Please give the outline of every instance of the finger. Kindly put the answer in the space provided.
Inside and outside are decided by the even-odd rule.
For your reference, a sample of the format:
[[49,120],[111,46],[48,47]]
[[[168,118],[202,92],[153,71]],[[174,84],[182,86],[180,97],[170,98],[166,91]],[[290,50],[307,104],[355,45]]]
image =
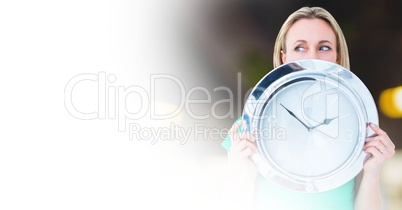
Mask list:
[[372,154],[373,157],[378,159],[380,160],[384,160],[384,156],[382,154],[377,148],[373,147],[369,147],[365,149],[365,152],[368,153]]
[[246,140],[251,142],[255,142],[255,140],[252,133],[248,132],[242,132],[241,137],[242,140]]
[[391,140],[387,134],[383,134],[385,135],[378,136],[380,137],[380,141],[390,150],[395,150],[395,146],[393,142]]
[[240,153],[242,157],[250,157],[255,154],[256,154],[256,151],[250,148],[247,148],[245,149]]
[[387,133],[386,132],[379,128],[379,126],[373,123],[369,123],[370,128],[378,135],[382,135]]
[[394,144],[391,140],[386,132],[381,129],[376,125],[372,123],[370,123],[370,126],[375,133],[379,136],[381,136],[380,140],[383,142],[386,147],[392,150],[396,149]]
[[385,140],[383,136],[374,136],[376,137],[371,137],[367,139],[365,146],[366,147],[373,145],[379,144],[381,143],[385,149],[389,151],[393,151],[394,150],[393,146],[394,146],[392,142],[390,142],[390,140],[385,138]]
[[229,132],[230,138],[233,144],[235,144],[239,142],[239,140],[241,140],[240,136],[238,131],[241,125],[241,121],[240,121],[236,123],[232,126],[232,127]]
[[383,154],[385,154],[389,153],[389,152],[385,146],[382,142],[378,140],[374,140],[374,141],[367,142],[365,145],[364,149],[368,148],[369,147],[375,147],[377,150]]
[[237,153],[243,151],[246,147],[247,149],[247,143],[248,141],[241,140],[240,138],[236,141],[237,143],[232,145],[231,150],[233,153]]
[[256,145],[252,142],[246,140],[242,140],[244,141],[241,141],[238,145],[240,151],[244,149],[245,148],[250,148],[256,151],[257,151],[257,149]]
[[239,153],[243,153],[246,150],[250,150],[254,153],[258,152],[257,151],[257,146],[253,143],[245,141],[241,143],[242,150],[241,148],[239,152]]
[[385,146],[384,144],[380,139],[374,138],[375,139],[371,141],[366,143],[364,147],[364,149],[371,147],[374,147],[383,155],[384,159],[389,159],[395,154],[395,150],[393,149],[391,149]]
[[249,132],[237,132],[239,133],[235,133],[233,137],[232,135],[231,137],[233,140],[234,144],[238,144],[242,141],[256,142],[255,141],[255,139],[254,139],[252,134]]
[[230,130],[230,134],[233,135],[237,133],[239,129],[239,128],[242,124],[242,120],[240,120],[240,121],[234,124]]
[[242,130],[246,130],[246,126],[247,126],[246,120],[242,120],[244,119],[240,120]]
[[380,138],[382,137],[375,135],[377,136],[373,136],[366,139],[366,144],[370,142],[379,141],[380,141]]

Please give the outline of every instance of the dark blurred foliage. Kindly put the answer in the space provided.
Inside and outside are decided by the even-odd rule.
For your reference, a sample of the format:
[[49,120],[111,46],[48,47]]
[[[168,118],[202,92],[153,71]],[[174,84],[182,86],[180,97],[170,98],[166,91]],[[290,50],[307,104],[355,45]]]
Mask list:
[[[272,69],[272,54],[275,38],[282,24],[291,13],[303,6],[319,6],[325,8],[335,17],[342,29],[348,43],[351,65],[351,69],[368,87],[377,103],[380,93],[385,89],[402,85],[402,67],[399,63],[402,59],[402,6],[402,1],[394,0],[388,0],[348,1],[344,0],[330,1],[317,0],[313,1],[268,0],[239,0],[235,1],[223,1],[215,6],[209,16],[209,21],[212,25],[212,30],[215,38],[225,53],[232,55],[232,60],[237,69],[219,67],[221,79],[233,81],[229,86],[233,86],[235,81],[231,75],[235,75],[234,71],[241,71],[243,76],[246,80],[242,88],[249,91],[263,76]],[[398,147],[402,149],[402,119],[392,119],[384,116],[379,109],[380,125],[389,135]]]

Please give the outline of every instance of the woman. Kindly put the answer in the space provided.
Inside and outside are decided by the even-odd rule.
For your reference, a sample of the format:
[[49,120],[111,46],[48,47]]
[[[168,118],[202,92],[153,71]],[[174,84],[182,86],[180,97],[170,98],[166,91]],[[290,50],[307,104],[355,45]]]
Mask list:
[[[232,209],[250,209],[256,197],[257,206],[269,209],[294,209],[340,209],[344,210],[351,209],[361,210],[382,209],[379,178],[381,169],[385,161],[391,158],[395,152],[395,147],[387,134],[376,125],[370,124],[371,128],[377,135],[368,139],[364,146],[364,152],[373,154],[371,158],[365,162],[362,173],[358,175],[355,179],[336,189],[321,193],[309,194],[295,192],[277,187],[257,173],[255,166],[250,157],[257,152],[255,141],[250,133],[239,132],[243,122],[239,119],[232,127],[227,138],[222,144],[228,151],[229,173],[226,186],[225,196],[226,206]],[[274,47],[274,68],[291,61],[302,59],[319,59],[329,61],[350,69],[347,45],[343,34],[338,24],[331,14],[322,8],[316,7],[303,7],[290,15],[281,28]]]

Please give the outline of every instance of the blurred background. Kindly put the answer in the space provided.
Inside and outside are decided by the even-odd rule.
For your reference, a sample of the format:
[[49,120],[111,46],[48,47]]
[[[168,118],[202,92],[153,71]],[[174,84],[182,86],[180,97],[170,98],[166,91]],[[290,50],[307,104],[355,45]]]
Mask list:
[[387,132],[397,147],[397,153],[384,167],[382,179],[386,210],[402,209],[402,141],[400,137],[402,125],[402,71],[399,63],[402,56],[402,27],[401,18],[402,2],[394,0],[376,1],[344,1],[236,0],[175,0],[163,1],[93,0],[58,2],[41,0],[37,1],[4,1],[0,3],[0,68],[2,72],[0,79],[0,91],[2,99],[0,106],[0,119],[3,128],[0,133],[0,209],[25,209],[30,208],[57,209],[157,209],[173,207],[177,209],[213,209],[221,194],[225,178],[226,152],[220,145],[228,130],[236,119],[241,116],[243,104],[247,94],[260,78],[272,69],[272,53],[276,35],[288,15],[303,6],[322,6],[336,18],[344,33],[349,47],[351,69],[369,88],[378,106],[381,128]]
[[[202,20],[206,23],[204,28],[197,30],[197,34],[192,34],[194,43],[198,44],[194,49],[199,52],[210,66],[211,74],[220,79],[219,83],[223,84],[234,90],[239,86],[236,73],[241,72],[243,93],[250,89],[267,73],[272,69],[272,54],[275,40],[279,29],[290,13],[303,6],[320,6],[325,8],[335,17],[342,29],[348,44],[351,63],[351,69],[366,85],[371,92],[378,106],[381,128],[386,131],[397,147],[397,154],[387,164],[384,168],[382,178],[384,195],[386,199],[385,209],[402,209],[402,156],[401,152],[402,142],[401,138],[402,118],[402,99],[400,90],[402,82],[402,71],[398,69],[402,51],[402,23],[398,21],[401,17],[402,1],[389,0],[383,1],[273,1],[248,0],[250,1],[222,1],[210,3],[209,13],[203,13]],[[229,127],[234,119],[230,121],[221,122]],[[240,101],[244,101],[246,94],[242,95]],[[242,106],[240,102],[235,105]],[[239,117],[238,112],[234,118]]]

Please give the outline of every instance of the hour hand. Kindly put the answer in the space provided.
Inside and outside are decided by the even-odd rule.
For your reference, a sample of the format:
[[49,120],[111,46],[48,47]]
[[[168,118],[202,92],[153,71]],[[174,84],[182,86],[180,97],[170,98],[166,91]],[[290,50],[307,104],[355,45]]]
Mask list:
[[326,125],[330,124],[331,122],[332,121],[336,119],[337,118],[339,117],[334,117],[336,118],[326,118],[323,123],[321,123],[313,127],[310,128],[313,129],[314,129],[320,126],[325,124]]
[[290,115],[296,119],[304,126],[309,130],[307,131],[311,131],[313,129],[310,127],[297,117],[293,112],[286,108],[283,104],[279,103]]

